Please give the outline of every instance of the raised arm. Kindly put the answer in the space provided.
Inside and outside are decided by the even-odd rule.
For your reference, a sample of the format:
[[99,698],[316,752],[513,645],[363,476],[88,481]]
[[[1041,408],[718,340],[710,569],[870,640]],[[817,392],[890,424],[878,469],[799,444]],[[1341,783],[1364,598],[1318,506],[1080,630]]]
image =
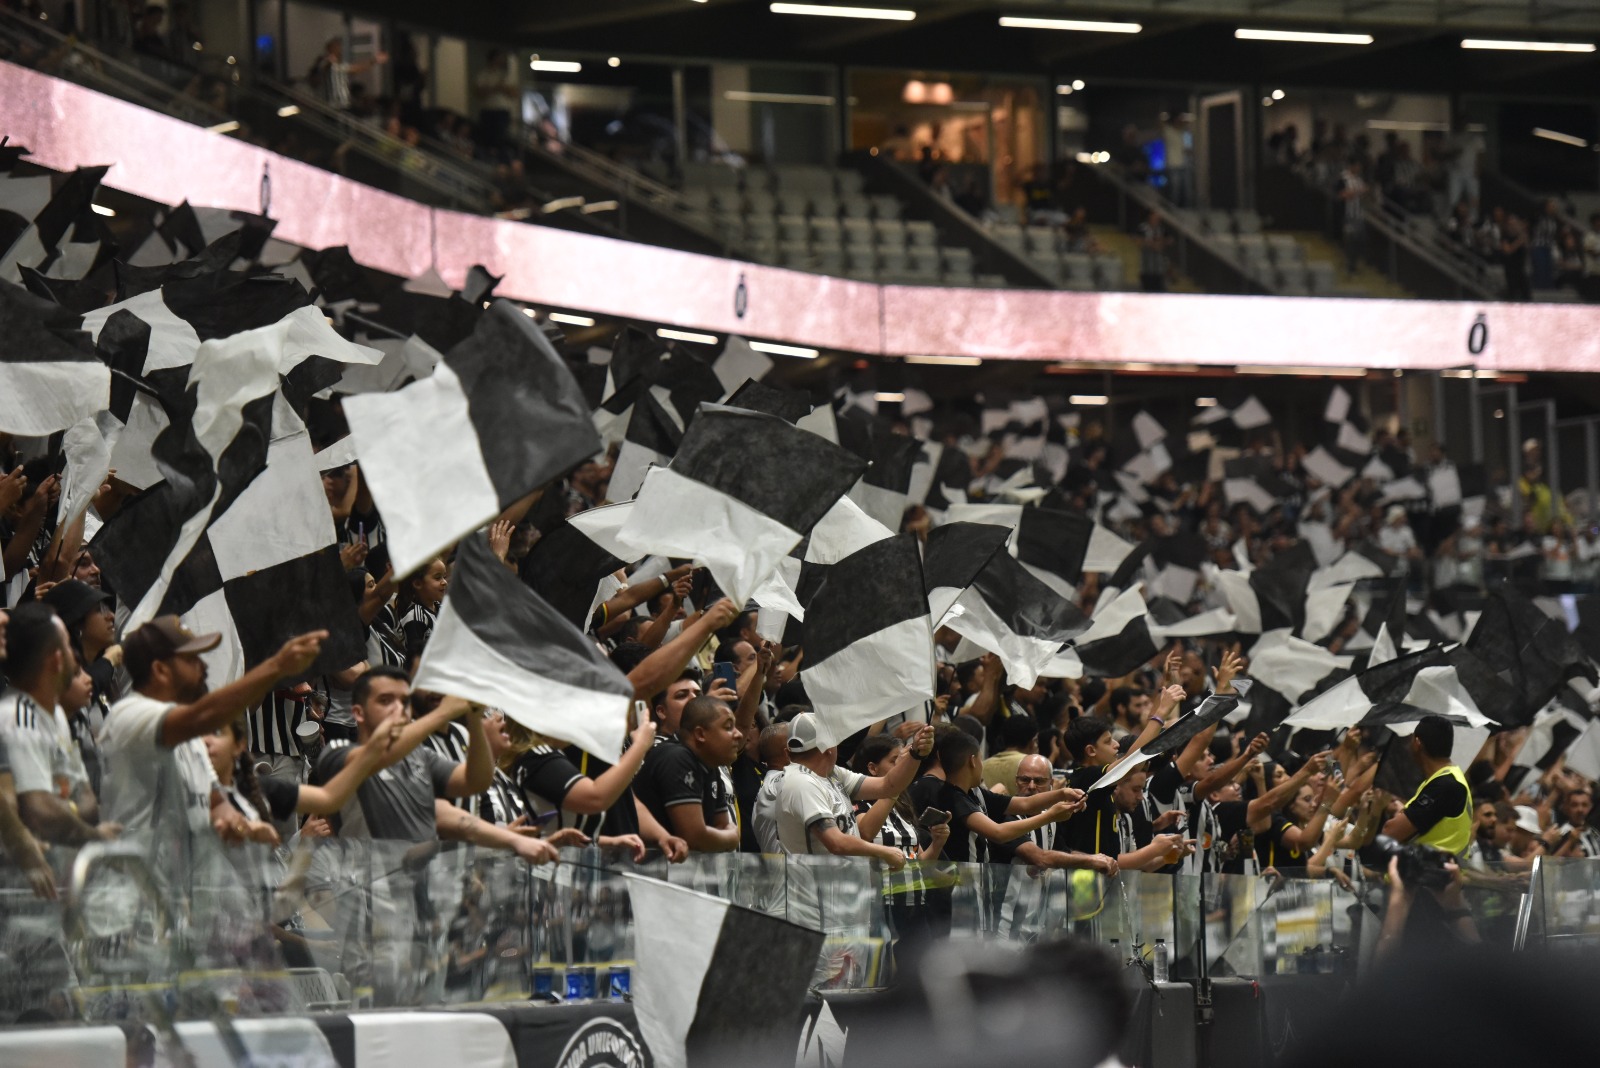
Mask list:
[[628,677],[635,690],[634,699],[648,702],[663,689],[679,677],[692,658],[714,633],[730,624],[738,615],[738,610],[731,600],[723,598],[697,619],[683,628],[677,636],[649,655],[629,673]]
[[1036,829],[1072,815],[1073,807],[1069,802],[1061,801],[1044,810],[1026,818],[996,822],[981,811],[967,816],[967,826],[992,841],[1000,843],[1008,842],[1029,834]]
[[475,796],[489,789],[494,776],[494,758],[483,726],[484,710],[481,706],[473,705],[468,709],[466,723],[469,739],[465,760],[456,766],[451,775],[445,790],[445,796],[455,798]]
[[315,660],[329,632],[322,630],[301,635],[287,641],[277,653],[233,682],[209,693],[194,703],[175,707],[168,712],[161,724],[159,742],[165,747],[172,748],[189,739],[204,736],[229,723],[242,711],[260,702],[281,678],[297,676],[307,670]]
[[405,725],[394,721],[363,744],[353,747],[340,771],[321,787],[302,783],[298,788],[296,812],[302,814],[327,815],[340,812],[354,795],[359,786],[382,766],[390,748],[401,738]]
[[1196,784],[1194,793],[1196,801],[1203,801],[1212,793],[1221,788],[1237,776],[1247,763],[1265,750],[1270,740],[1265,733],[1256,736],[1238,755],[1214,769]]
[[908,743],[910,751],[907,757],[900,759],[886,776],[868,778],[862,781],[856,799],[871,801],[898,798],[910,785],[921,762],[931,753],[935,731],[930,725],[923,725]]
[[654,742],[656,730],[653,720],[646,719],[634,729],[631,743],[617,763],[595,778],[584,777],[575,782],[562,801],[562,808],[575,813],[596,814],[609,810],[621,797],[631,783]]
[[992,653],[986,653],[982,659],[984,680],[976,697],[972,704],[962,711],[988,725],[999,705],[1001,688],[1005,675],[999,657]]
[[1264,792],[1247,805],[1247,820],[1253,826],[1256,820],[1270,817],[1271,813],[1280,809],[1291,802],[1299,791],[1313,776],[1321,771],[1329,756],[1328,751],[1312,755],[1298,771],[1283,783]]

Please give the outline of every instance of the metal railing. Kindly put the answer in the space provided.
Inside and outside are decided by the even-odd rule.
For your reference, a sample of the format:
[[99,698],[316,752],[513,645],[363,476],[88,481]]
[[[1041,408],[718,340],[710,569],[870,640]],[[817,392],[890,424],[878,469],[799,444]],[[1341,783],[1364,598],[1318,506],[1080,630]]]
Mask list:
[[1209,292],[1254,295],[1277,295],[1277,287],[1248,271],[1202,231],[1194,219],[1184,214],[1155,188],[1147,184],[1133,181],[1116,166],[1107,164],[1085,167],[1088,173],[1116,192],[1117,223],[1125,232],[1133,228],[1133,220],[1129,210],[1130,204],[1145,212],[1155,211],[1176,242],[1170,254],[1180,274],[1187,275]]

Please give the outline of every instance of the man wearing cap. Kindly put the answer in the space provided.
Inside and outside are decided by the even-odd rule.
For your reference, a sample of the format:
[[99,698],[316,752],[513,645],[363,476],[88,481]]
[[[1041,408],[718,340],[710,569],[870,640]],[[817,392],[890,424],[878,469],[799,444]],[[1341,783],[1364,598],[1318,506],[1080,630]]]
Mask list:
[[1423,782],[1403,811],[1390,818],[1381,832],[1400,842],[1417,842],[1459,857],[1464,856],[1472,840],[1473,805],[1469,786],[1461,769],[1451,762],[1454,726],[1442,716],[1428,715],[1419,720],[1409,743],[1413,757],[1423,773]]
[[42,840],[70,845],[115,838],[119,829],[113,824],[94,826],[95,804],[85,769],[58,703],[77,673],[77,663],[69,645],[65,628],[50,606],[35,601],[13,611],[8,629],[7,688],[0,695],[0,737],[7,763],[0,773],[0,804],[15,805],[29,831]]
[[193,635],[174,614],[156,618],[124,636],[123,657],[135,690],[114,705],[99,737],[105,766],[104,814],[132,832],[151,831],[158,817],[158,803],[181,806],[193,819],[217,809],[216,831],[232,841],[245,832],[243,816],[223,803],[202,737],[227,724],[264,697],[281,678],[301,675],[314,661],[328,632],[316,631],[290,639],[276,654],[216,691],[207,691],[207,668],[200,655],[217,647],[221,634]]
[[903,867],[906,858],[900,849],[863,840],[857,831],[854,802],[898,798],[910,784],[919,764],[932,750],[934,730],[925,724],[912,738],[908,746],[917,759],[901,759],[887,776],[870,778],[837,766],[837,745],[822,746],[822,724],[814,712],[804,712],[790,723],[787,745],[791,761],[780,788],[777,805],[778,841],[785,853],[857,856],[881,859],[894,871]]

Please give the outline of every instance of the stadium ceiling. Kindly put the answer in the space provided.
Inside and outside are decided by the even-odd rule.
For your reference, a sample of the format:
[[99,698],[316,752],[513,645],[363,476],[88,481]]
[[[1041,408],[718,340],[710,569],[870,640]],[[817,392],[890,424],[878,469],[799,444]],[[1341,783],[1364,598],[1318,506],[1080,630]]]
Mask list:
[[[358,0],[357,7],[404,24],[532,49],[546,55],[800,63],[933,71],[1001,73],[1202,85],[1271,84],[1577,98],[1600,96],[1600,53],[1475,50],[1461,47],[1464,39],[1600,44],[1600,0],[1078,0],[1064,5],[1015,0],[814,0],[821,4],[885,7],[902,13],[894,20],[774,14],[767,0],[541,0],[515,5],[499,0],[459,0],[443,5],[423,0]],[[1237,39],[1239,29],[1371,34],[1371,44],[1303,43]],[[1139,32],[1101,32],[1001,26],[1002,17],[1139,24]]]

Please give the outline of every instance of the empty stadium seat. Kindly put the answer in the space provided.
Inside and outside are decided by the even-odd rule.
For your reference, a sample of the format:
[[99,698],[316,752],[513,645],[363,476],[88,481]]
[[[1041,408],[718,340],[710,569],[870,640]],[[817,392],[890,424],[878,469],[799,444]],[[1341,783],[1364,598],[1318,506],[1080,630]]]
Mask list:
[[847,194],[840,199],[841,214],[847,218],[856,219],[868,219],[872,216],[873,210],[872,202],[865,197],[853,194]]
[[781,238],[786,242],[797,242],[804,243],[808,241],[810,228],[808,220],[804,216],[796,215],[780,215],[777,220]]
[[1002,224],[993,227],[990,233],[992,238],[1000,245],[1020,255],[1025,253],[1025,239],[1023,229],[1017,225]]
[[900,219],[902,212],[902,207],[898,199],[891,195],[875,194],[869,198],[873,204],[874,216],[879,219],[892,220]]
[[730,187],[737,188],[740,183],[740,173],[738,169],[726,165],[691,162],[687,162],[682,165],[683,183],[686,188],[694,186],[709,187]]
[[924,220],[908,220],[905,225],[907,236],[910,244],[919,248],[933,248],[937,242],[937,231],[932,223]]
[[1092,257],[1084,253],[1066,253],[1061,256],[1060,260],[1062,268],[1062,281],[1068,283],[1079,281],[1093,283],[1094,269]]
[[776,208],[779,215],[796,216],[803,216],[808,214],[810,209],[810,198],[808,193],[790,191],[780,191],[776,198]]
[[1028,251],[1030,256],[1034,256],[1047,254],[1054,256],[1058,248],[1058,236],[1054,230],[1046,227],[1029,227],[1024,232]]
[[1259,234],[1262,230],[1262,221],[1260,215],[1253,209],[1237,209],[1233,214],[1233,222],[1238,233],[1242,235],[1251,234]]
[[874,221],[874,227],[879,245],[889,247],[903,247],[906,243],[906,228],[904,223],[894,220],[880,218]]
[[810,219],[810,240],[815,249],[838,249],[841,245],[841,229],[837,219],[819,218]]
[[847,218],[842,221],[841,230],[844,243],[847,247],[860,248],[871,248],[875,242],[875,233],[872,223],[868,220],[856,218]]
[[945,271],[947,275],[953,273],[969,277],[971,276],[974,257],[971,250],[959,247],[944,247],[941,251]]
[[1313,295],[1324,295],[1332,293],[1336,287],[1336,276],[1337,268],[1333,263],[1325,262],[1314,262],[1307,265],[1307,287]]

